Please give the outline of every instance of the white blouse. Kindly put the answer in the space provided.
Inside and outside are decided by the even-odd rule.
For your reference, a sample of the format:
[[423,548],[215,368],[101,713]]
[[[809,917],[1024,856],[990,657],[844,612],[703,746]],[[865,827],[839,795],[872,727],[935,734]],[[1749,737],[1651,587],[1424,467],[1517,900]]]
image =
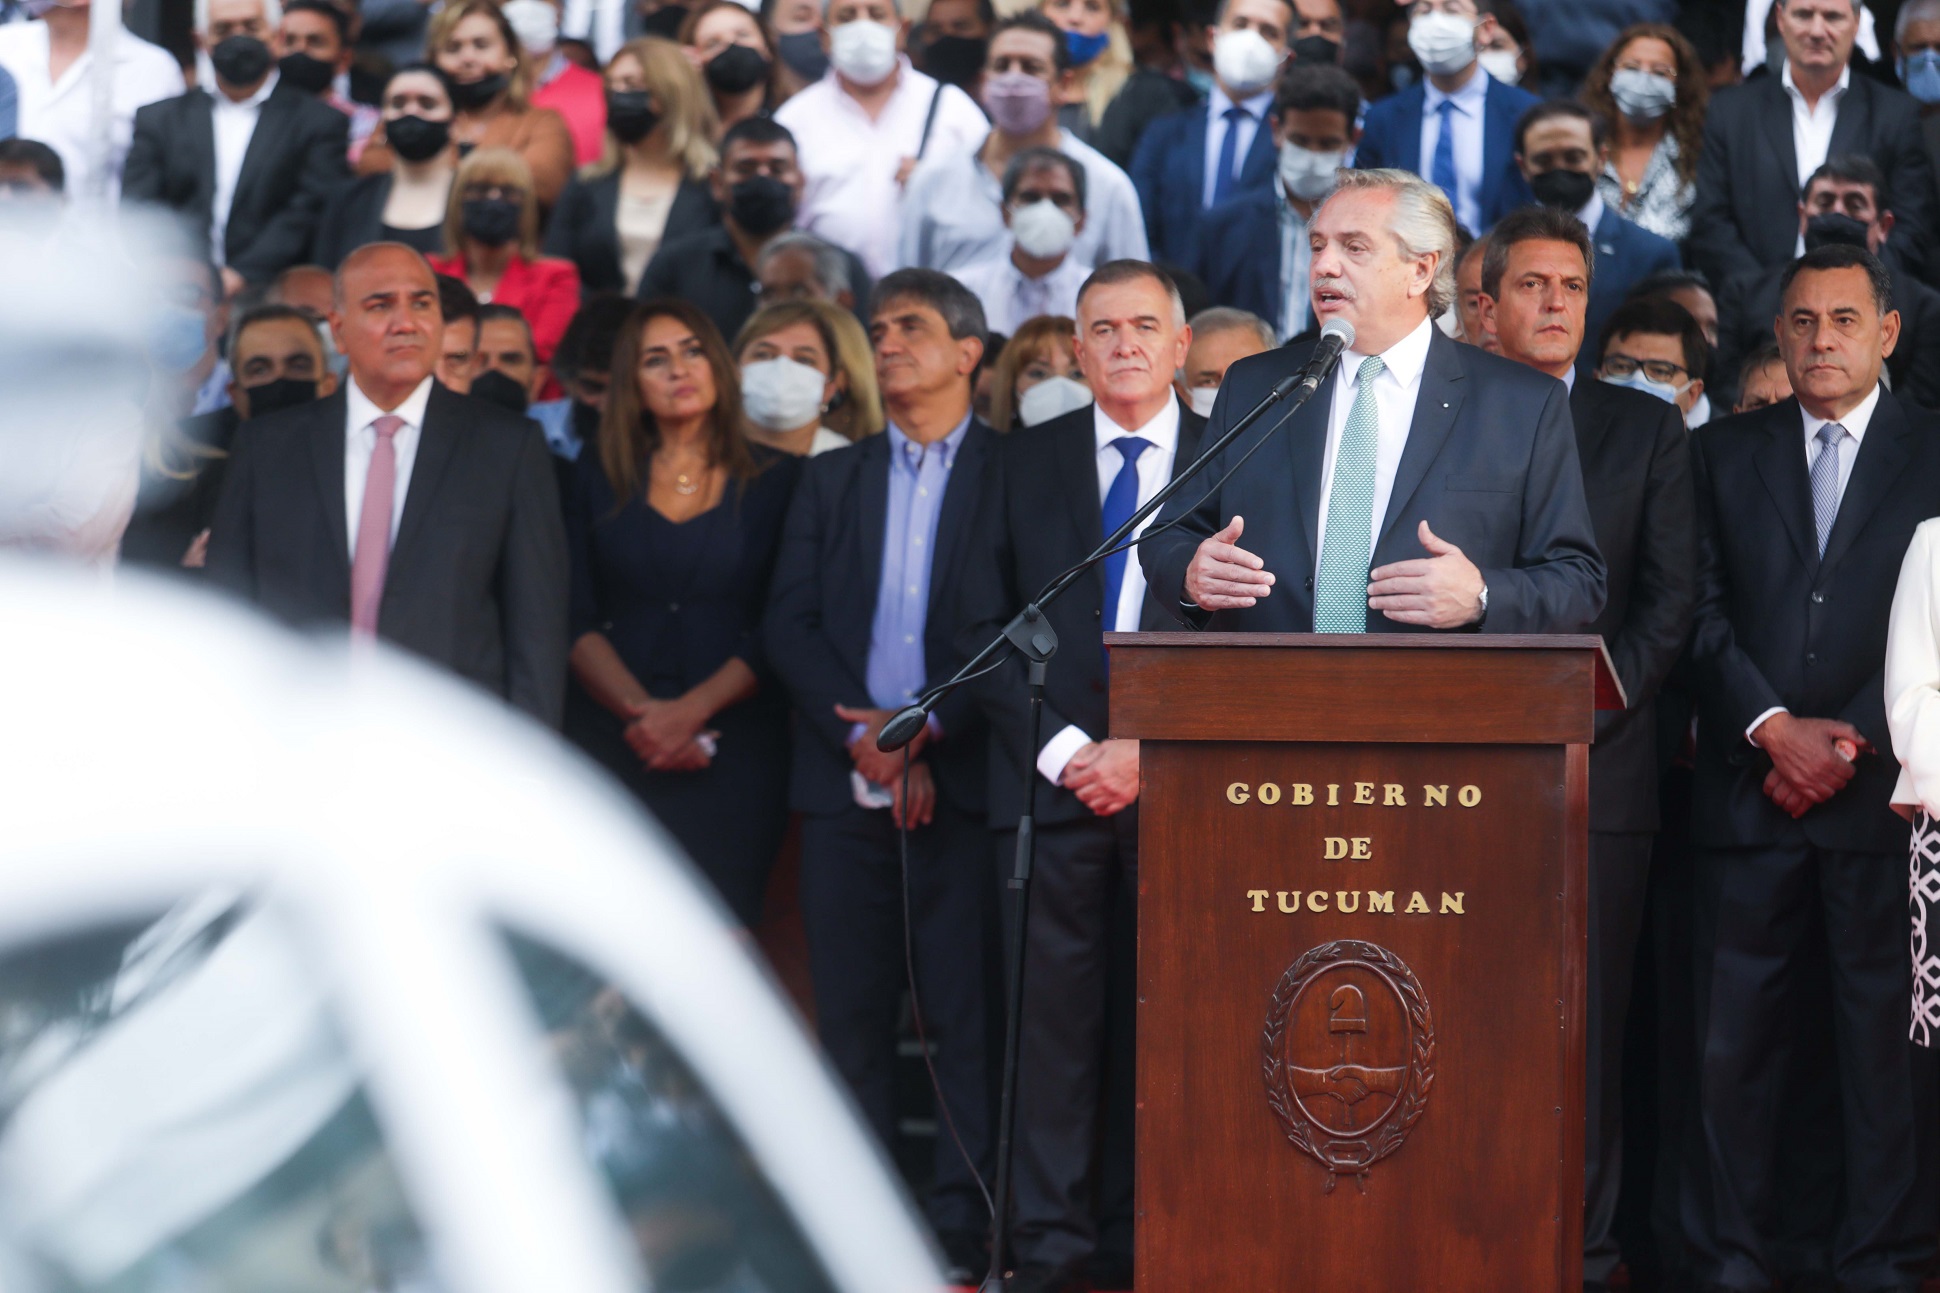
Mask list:
[[1887,714],[1894,750],[1903,766],[1892,800],[1895,805],[1919,805],[1940,821],[1940,518],[1919,525],[1904,559],[1891,611],[1884,676]]

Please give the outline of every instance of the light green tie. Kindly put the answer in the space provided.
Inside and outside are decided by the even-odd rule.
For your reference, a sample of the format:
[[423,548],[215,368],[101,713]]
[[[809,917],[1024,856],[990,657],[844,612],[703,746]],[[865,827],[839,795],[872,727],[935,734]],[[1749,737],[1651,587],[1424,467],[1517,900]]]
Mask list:
[[1366,632],[1379,409],[1371,385],[1386,366],[1378,356],[1363,358],[1356,376],[1357,392],[1336,453],[1314,605],[1314,631],[1321,633],[1357,633]]

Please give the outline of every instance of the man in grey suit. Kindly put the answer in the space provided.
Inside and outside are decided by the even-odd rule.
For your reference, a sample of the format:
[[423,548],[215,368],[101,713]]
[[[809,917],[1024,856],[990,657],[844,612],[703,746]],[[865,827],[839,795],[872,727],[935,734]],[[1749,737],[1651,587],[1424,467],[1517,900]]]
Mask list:
[[254,420],[237,442],[211,524],[208,577],[294,624],[349,623],[352,634],[379,637],[445,666],[552,726],[562,719],[566,671],[568,575],[564,529],[550,457],[537,424],[488,402],[454,394],[432,379],[443,326],[436,281],[421,255],[399,243],[377,243],[352,252],[337,273],[331,327],[349,363],[349,380],[331,397]]
[[[1341,171],[1339,187],[1314,216],[1311,287],[1317,320],[1345,319],[1357,336],[1333,373],[1256,458],[1213,491],[1187,487],[1161,515],[1182,523],[1140,548],[1150,585],[1188,626],[1250,631],[1337,632],[1476,630],[1503,633],[1564,633],[1584,630],[1605,605],[1605,571],[1584,494],[1565,386],[1553,377],[1447,339],[1432,321],[1452,300],[1457,223],[1445,196],[1408,171]],[[1229,370],[1205,433],[1210,442],[1307,360],[1311,346],[1287,347],[1240,361]],[[1282,411],[1270,411],[1212,462],[1204,480],[1216,481],[1279,422]]]

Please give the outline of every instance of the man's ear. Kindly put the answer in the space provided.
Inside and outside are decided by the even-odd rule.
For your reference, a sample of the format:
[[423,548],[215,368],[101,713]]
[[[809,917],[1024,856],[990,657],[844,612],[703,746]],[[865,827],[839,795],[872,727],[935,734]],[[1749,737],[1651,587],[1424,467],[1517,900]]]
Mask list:
[[1881,230],[1882,242],[1890,236],[1895,224],[1895,214],[1890,211],[1882,211],[1877,219]]
[[967,376],[975,372],[984,355],[984,341],[974,337],[966,337],[959,341],[959,358],[956,368],[958,375]]
[[1888,312],[1882,320],[1882,357],[1889,357],[1894,353],[1902,328],[1902,317],[1897,309]]
[[317,391],[319,399],[326,398],[335,393],[339,384],[339,379],[336,373],[326,367],[317,381]]
[[1496,327],[1495,314],[1495,300],[1488,292],[1479,292],[1477,296],[1478,311],[1485,330],[1493,331]]

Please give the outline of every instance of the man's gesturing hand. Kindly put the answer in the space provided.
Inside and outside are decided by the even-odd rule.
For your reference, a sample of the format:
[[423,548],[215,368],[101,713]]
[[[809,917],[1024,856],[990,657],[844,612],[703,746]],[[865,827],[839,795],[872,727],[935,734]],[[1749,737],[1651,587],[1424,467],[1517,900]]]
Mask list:
[[1418,527],[1419,541],[1431,556],[1377,567],[1370,574],[1369,606],[1395,621],[1441,629],[1451,629],[1475,622],[1482,617],[1481,594],[1485,584],[1478,569],[1456,546],[1437,537],[1424,519]]
[[1220,610],[1250,607],[1270,593],[1275,577],[1264,569],[1262,558],[1235,546],[1243,531],[1243,518],[1236,514],[1225,528],[1202,542],[1187,569],[1185,580],[1185,593],[1192,603],[1204,610]]

